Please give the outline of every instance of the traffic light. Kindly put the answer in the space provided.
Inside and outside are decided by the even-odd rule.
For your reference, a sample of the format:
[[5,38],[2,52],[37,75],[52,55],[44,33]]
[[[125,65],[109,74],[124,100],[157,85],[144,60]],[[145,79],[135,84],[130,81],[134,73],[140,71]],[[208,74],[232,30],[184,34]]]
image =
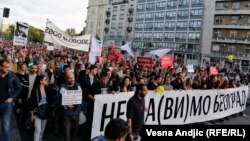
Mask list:
[[4,8],[3,13],[3,17],[4,17],[8,18],[9,16],[10,9],[8,8]]

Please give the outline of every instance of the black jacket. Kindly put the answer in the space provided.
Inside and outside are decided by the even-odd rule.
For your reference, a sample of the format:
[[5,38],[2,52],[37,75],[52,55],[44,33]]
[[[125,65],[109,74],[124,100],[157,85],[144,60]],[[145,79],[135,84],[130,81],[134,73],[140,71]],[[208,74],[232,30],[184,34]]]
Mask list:
[[[38,103],[39,103],[41,99],[41,93],[39,88],[33,88],[32,93],[31,91],[31,96],[29,102],[29,109],[30,111],[34,111],[34,109],[38,107]],[[50,88],[49,87],[45,87],[46,97],[47,103],[50,105],[54,105],[54,100],[52,92]],[[39,102],[37,100],[37,93],[38,91],[38,96]]]
[[83,97],[83,99],[88,101],[88,96],[91,92],[91,87],[92,85],[98,82],[98,81],[97,77],[94,77],[93,84],[91,85],[90,80],[90,78],[88,74],[84,75],[83,77],[79,77],[78,81],[82,89]]

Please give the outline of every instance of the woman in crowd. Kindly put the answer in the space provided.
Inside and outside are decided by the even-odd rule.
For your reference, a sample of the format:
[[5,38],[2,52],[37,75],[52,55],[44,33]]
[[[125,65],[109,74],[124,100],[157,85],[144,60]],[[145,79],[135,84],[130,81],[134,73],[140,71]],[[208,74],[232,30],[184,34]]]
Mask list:
[[192,90],[192,79],[191,78],[187,78],[185,85],[185,90]]
[[128,76],[126,76],[122,79],[120,87],[120,92],[129,92],[130,90],[130,77]]
[[[38,106],[45,104],[52,105],[53,105],[54,101],[53,96],[50,89],[47,87],[48,83],[48,80],[46,76],[44,75],[38,75],[36,79],[35,84],[32,91],[31,96],[30,103],[30,107],[31,119],[35,124],[34,141],[41,141],[41,140],[43,136],[43,132],[44,132],[47,120],[48,116],[46,119],[40,119],[42,118],[38,116],[37,112]],[[51,112],[49,111],[48,111],[46,112]]]

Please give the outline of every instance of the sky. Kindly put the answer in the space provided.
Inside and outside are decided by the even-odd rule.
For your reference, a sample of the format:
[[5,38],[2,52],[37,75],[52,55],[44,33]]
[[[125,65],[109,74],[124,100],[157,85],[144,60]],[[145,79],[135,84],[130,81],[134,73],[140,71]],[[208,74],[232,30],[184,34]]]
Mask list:
[[[85,26],[85,22],[87,15],[87,10],[88,0],[0,0],[0,8],[6,7],[10,8],[10,13],[9,18],[4,18],[4,23],[8,23],[13,24],[17,21],[24,22],[41,29],[44,30],[46,25],[46,20],[48,19],[54,23],[60,28],[63,30],[66,30],[66,28],[75,28],[78,34]],[[2,17],[2,9],[0,13],[1,15],[0,17]]]

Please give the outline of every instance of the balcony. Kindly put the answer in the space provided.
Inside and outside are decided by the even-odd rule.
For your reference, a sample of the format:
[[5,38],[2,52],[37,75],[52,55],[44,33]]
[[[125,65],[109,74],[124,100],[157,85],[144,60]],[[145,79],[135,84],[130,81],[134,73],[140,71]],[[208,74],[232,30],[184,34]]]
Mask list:
[[105,28],[104,30],[106,34],[107,33],[109,32],[109,28]]
[[129,33],[132,31],[132,27],[127,27],[128,34]]
[[250,24],[228,24],[224,25],[218,24],[215,23],[214,28],[218,28],[229,29],[250,29]]
[[108,19],[106,19],[105,22],[106,24],[110,24],[110,20]]
[[111,12],[110,11],[106,11],[106,15],[109,17],[111,14]]
[[129,17],[128,20],[128,22],[133,22],[133,18],[131,17]]
[[130,8],[129,11],[130,14],[133,14],[134,10],[134,8]]
[[215,14],[222,15],[249,15],[249,10],[218,10],[220,11],[215,11]]
[[227,38],[217,37],[219,38],[215,38],[211,41],[215,42],[226,43],[234,43],[238,44],[236,43],[241,44],[246,44],[250,45],[250,39],[242,38],[236,38],[238,39],[234,38]]

